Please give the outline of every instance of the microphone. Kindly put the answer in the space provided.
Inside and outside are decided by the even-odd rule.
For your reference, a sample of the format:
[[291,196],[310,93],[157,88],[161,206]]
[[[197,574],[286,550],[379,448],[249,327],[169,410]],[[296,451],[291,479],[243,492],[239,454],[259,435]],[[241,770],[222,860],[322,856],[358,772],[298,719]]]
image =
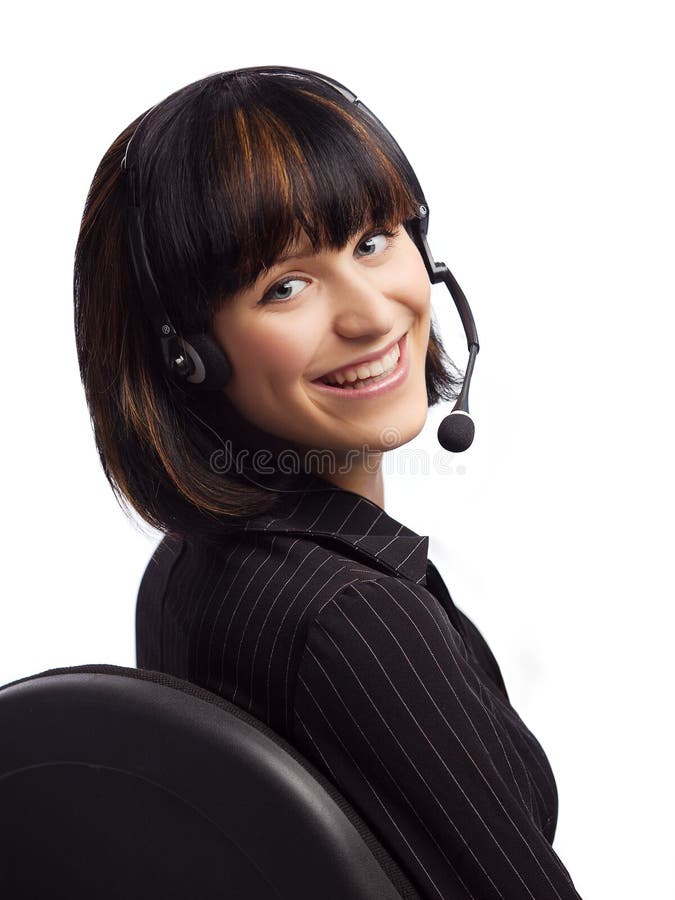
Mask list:
[[410,234],[419,250],[432,284],[443,282],[451,295],[461,319],[467,342],[469,356],[462,389],[450,414],[443,419],[437,431],[437,438],[442,447],[451,452],[461,452],[467,449],[473,442],[475,427],[468,408],[468,393],[476,356],[479,350],[478,336],[473,316],[465,295],[455,278],[445,263],[435,261],[427,241],[427,234],[429,215],[429,206],[425,203],[418,208],[418,216],[409,222]]
[[442,447],[451,452],[461,452],[469,448],[473,441],[475,430],[474,422],[468,412],[468,394],[475,358],[479,349],[477,343],[469,342],[469,359],[461,392],[451,413],[442,420],[437,432],[437,438]]
[[475,428],[473,421],[467,412],[453,410],[450,414],[443,419],[438,429],[437,435],[439,442],[443,448],[451,452],[461,452],[469,448],[474,438]]

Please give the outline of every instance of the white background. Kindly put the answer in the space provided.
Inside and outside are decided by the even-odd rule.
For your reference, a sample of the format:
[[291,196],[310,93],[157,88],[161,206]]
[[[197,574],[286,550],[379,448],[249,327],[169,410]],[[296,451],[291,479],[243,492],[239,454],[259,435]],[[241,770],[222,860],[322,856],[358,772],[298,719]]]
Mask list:
[[[5,529],[0,654],[0,683],[58,666],[100,662],[134,666],[134,594],[158,535],[133,525],[119,508],[99,466],[79,378],[72,327],[72,261],[80,218],[94,170],[109,144],[132,119],[176,89],[213,72],[251,65],[291,65],[318,70],[350,86],[392,131],[416,170],[431,206],[429,241],[435,256],[449,265],[470,299],[481,343],[470,395],[477,436],[469,452],[453,457],[441,452],[434,433],[449,404],[431,411],[423,435],[387,458],[385,506],[390,515],[431,539],[430,552],[457,603],[480,627],[501,665],[512,702],[548,753],[561,795],[556,848],[583,898],[672,898],[673,737],[672,614],[672,373],[675,143],[673,132],[674,36],[667,2],[489,2],[316,4],[121,2],[111,4],[27,4],[4,20],[3,75],[3,522]],[[432,294],[441,331],[460,367],[467,362],[457,316],[445,287],[435,286]],[[429,474],[405,472],[413,449],[425,450]]]

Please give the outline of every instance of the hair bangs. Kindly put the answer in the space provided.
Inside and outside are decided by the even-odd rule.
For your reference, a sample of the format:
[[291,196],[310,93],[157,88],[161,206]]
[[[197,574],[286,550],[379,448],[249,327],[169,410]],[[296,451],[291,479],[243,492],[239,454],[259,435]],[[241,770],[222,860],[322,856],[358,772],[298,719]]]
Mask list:
[[238,246],[223,248],[230,265],[230,282],[220,284],[219,300],[250,287],[260,275],[299,243],[304,232],[314,252],[341,249],[355,236],[369,228],[394,228],[417,215],[421,201],[415,186],[385,140],[358,109],[350,109],[310,91],[287,90],[287,98],[277,84],[270,97],[274,110],[262,100],[236,107],[229,118],[222,123],[216,138],[226,201],[228,233],[239,236]]
[[213,312],[229,298],[252,286],[261,274],[298,244],[304,232],[314,251],[340,250],[355,236],[369,228],[394,228],[416,216],[423,199],[418,183],[395,142],[369,115],[344,98],[308,81],[301,88],[286,79],[252,75],[233,79],[225,91],[217,79],[194,94],[191,89],[171,98],[153,115],[147,134],[145,180],[148,251],[163,296],[180,326],[206,328]]

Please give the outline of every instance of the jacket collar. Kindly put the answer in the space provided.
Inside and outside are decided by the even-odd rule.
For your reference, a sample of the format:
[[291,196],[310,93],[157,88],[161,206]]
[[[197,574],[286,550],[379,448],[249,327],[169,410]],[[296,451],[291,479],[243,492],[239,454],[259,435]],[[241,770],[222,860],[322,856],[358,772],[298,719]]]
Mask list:
[[280,502],[274,512],[248,519],[244,530],[277,533],[296,533],[322,535],[332,538],[364,554],[389,572],[426,586],[427,561],[429,536],[419,535],[387,514],[381,507],[363,496],[336,486],[315,475],[303,475],[295,489],[281,494]]

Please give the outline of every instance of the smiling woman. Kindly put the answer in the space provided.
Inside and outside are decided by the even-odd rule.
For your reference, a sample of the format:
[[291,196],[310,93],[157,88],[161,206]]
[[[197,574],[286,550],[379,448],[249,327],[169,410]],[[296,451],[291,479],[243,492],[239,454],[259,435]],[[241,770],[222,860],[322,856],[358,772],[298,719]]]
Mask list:
[[[75,320],[79,361],[101,460],[116,495],[156,528],[217,539],[223,525],[241,524],[250,515],[275,508],[281,491],[294,489],[296,477],[314,464],[297,464],[263,486],[265,472],[245,473],[244,465],[212,466],[213,453],[264,448],[273,456],[286,449],[336,451],[374,441],[393,412],[391,405],[349,412],[350,425],[312,381],[318,376],[385,347],[410,329],[409,352],[416,368],[398,403],[409,410],[401,443],[420,431],[428,407],[456,397],[461,375],[446,355],[429,313],[429,282],[407,229],[425,200],[416,176],[395,141],[372,116],[323,81],[297,71],[275,74],[263,69],[214,74],[177,91],[125,128],[103,157],[90,188],[75,254]],[[119,169],[132,136],[142,205],[140,219],[145,253],[160,297],[178,334],[212,333],[229,360],[233,379],[223,392],[203,392],[167,376],[152,320],[145,315],[127,244],[128,187]],[[304,268],[289,270],[284,255],[302,252]]]
[[285,738],[332,783],[339,795],[372,829],[372,846],[389,852],[405,900],[456,898],[578,899],[568,873],[552,847],[558,813],[555,780],[544,751],[511,705],[498,664],[476,626],[456,606],[428,554],[428,541],[384,511],[382,454],[413,439],[423,428],[429,407],[457,397],[460,375],[445,354],[432,320],[426,234],[428,206],[412,169],[392,136],[352,94],[315,72],[260,68],[213,75],[176,92],[124,129],[103,157],[89,192],[75,253],[75,322],[80,366],[101,462],[119,499],[165,533],[146,569],[138,594],[135,631],[138,667],[176,675],[234,702]]

